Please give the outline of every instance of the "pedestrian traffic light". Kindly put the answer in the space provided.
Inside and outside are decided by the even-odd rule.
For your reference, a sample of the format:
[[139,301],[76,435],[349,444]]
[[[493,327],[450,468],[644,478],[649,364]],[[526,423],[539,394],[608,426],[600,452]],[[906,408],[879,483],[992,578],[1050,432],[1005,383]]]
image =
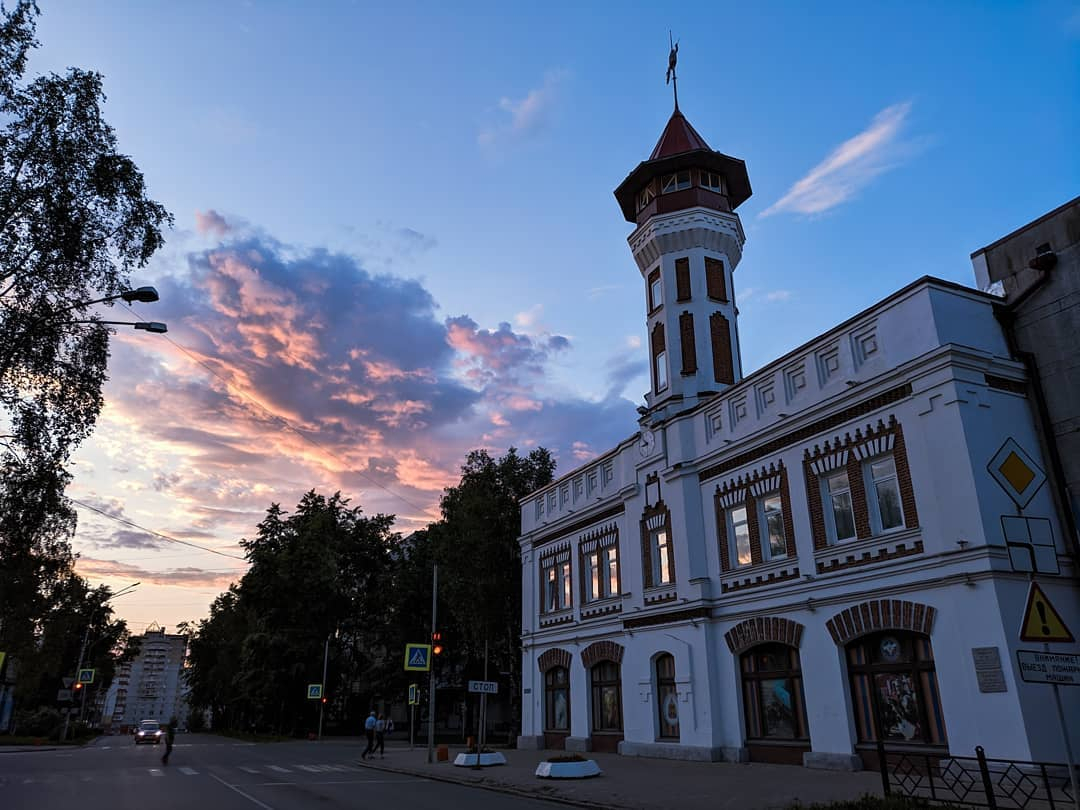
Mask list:
[[76,682],[73,686],[74,691],[77,693],[81,692],[83,688],[83,684],[79,682]]
[[328,703],[327,702],[327,698],[326,697],[322,697],[321,699],[321,703],[324,704]]
[[437,656],[442,654],[444,649],[441,640],[441,632],[432,632],[432,653]]

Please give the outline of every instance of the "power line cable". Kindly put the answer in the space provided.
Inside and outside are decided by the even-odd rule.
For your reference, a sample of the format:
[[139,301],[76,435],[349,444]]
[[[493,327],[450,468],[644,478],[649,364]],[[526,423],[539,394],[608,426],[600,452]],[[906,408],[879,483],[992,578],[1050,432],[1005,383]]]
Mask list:
[[110,519],[137,529],[146,533],[174,543],[187,546],[224,557],[248,562],[245,557],[227,553],[210,547],[204,546],[188,541],[181,540],[145,527],[127,519],[116,516],[96,507],[76,499],[70,498],[72,502],[86,509],[90,510]]

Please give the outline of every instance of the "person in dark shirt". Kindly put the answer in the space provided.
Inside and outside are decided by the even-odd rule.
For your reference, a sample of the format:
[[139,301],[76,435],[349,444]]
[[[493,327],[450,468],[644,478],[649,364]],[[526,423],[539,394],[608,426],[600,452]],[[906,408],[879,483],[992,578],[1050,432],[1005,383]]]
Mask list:
[[172,718],[168,723],[165,730],[165,739],[166,749],[161,760],[163,765],[167,765],[174,745],[176,723],[176,719]]

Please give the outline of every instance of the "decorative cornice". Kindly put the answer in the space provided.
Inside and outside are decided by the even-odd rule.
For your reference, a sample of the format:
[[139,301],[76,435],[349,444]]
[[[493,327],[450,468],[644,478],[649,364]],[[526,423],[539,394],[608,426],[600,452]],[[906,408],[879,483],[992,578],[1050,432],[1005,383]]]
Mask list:
[[711,609],[707,607],[699,607],[670,612],[651,614],[623,619],[623,629],[633,629],[685,621],[702,620],[708,619],[711,614]]
[[621,502],[616,505],[590,516],[537,537],[532,543],[532,548],[536,549],[538,547],[557,540],[579,531],[586,529],[599,522],[624,513],[625,509],[625,504]]

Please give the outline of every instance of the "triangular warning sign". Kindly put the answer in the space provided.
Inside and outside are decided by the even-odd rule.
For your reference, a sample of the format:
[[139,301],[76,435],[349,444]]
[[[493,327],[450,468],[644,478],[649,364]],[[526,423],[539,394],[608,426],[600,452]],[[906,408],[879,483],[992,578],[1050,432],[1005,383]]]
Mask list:
[[1059,614],[1036,583],[1032,581],[1020,629],[1020,640],[1027,642],[1046,642],[1069,643],[1074,642],[1074,637]]
[[426,650],[422,647],[416,647],[411,650],[409,662],[409,666],[415,666],[422,667],[426,665],[426,658],[427,660]]

